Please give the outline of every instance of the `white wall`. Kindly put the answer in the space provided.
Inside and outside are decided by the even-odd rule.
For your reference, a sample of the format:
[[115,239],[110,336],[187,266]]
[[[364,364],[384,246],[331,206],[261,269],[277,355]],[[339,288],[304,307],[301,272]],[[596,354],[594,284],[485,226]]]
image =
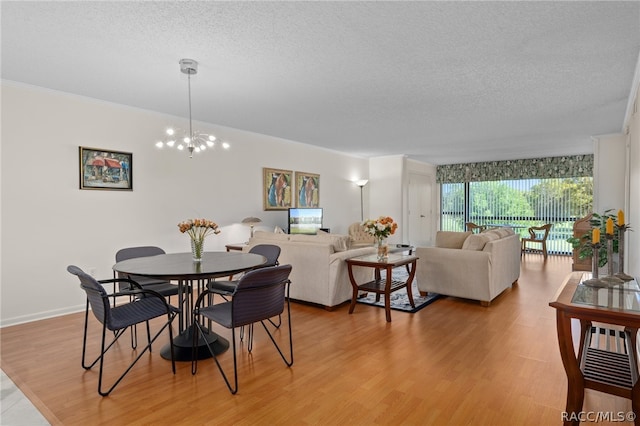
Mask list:
[[369,160],[369,191],[370,196],[369,203],[369,214],[368,218],[374,219],[380,216],[391,216],[398,224],[398,232],[388,239],[389,243],[401,243],[403,240],[403,221],[405,209],[404,188],[404,169],[405,157],[401,155],[393,156],[377,157]]
[[640,277],[640,112],[638,111],[640,102],[640,88],[635,92],[635,98],[633,104],[633,113],[627,125],[629,129],[628,142],[629,149],[628,152],[629,159],[628,163],[629,173],[628,198],[628,211],[626,215],[626,221],[631,224],[633,232],[627,232],[627,247],[625,265],[626,272],[635,277]]
[[[346,233],[349,224],[360,220],[360,190],[352,181],[368,177],[369,160],[284,140],[234,129],[198,123],[197,128],[214,133],[232,143],[231,151],[208,151],[189,160],[187,153],[155,149],[154,142],[168,125],[185,123],[181,119],[146,111],[4,81],[2,85],[1,194],[1,326],[77,311],[84,308],[84,299],[76,278],[66,272],[66,265],[75,264],[88,271],[94,269],[97,278],[111,278],[115,252],[122,247],[138,245],[159,245],[169,252],[188,251],[188,238],[178,232],[177,223],[190,217],[207,217],[222,226],[222,233],[207,240],[206,250],[224,250],[224,244],[246,241],[250,230],[239,223],[243,217],[256,216],[263,220],[262,228],[271,230],[275,225],[286,227],[286,211],[262,211],[262,167],[280,168],[320,174],[320,204],[325,214],[324,225],[336,233]],[[133,192],[78,190],[79,172],[78,145],[133,153]],[[387,202],[394,204],[398,201],[390,197]]]
[[606,210],[613,209],[616,214],[618,210],[625,208],[626,190],[625,191],[627,155],[627,136],[620,134],[593,137],[594,143],[594,212],[601,214]]

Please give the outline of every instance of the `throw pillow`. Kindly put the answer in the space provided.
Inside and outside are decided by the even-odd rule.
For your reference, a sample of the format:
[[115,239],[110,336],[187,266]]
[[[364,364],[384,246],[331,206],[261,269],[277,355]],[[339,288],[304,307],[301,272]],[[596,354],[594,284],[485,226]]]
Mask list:
[[462,246],[462,250],[470,250],[481,251],[489,240],[490,237],[485,233],[481,233],[479,234],[473,234],[468,237],[464,242]]
[[438,231],[436,235],[436,239],[435,246],[440,248],[444,248],[461,249],[465,240],[473,233],[469,231],[465,232],[443,231]]

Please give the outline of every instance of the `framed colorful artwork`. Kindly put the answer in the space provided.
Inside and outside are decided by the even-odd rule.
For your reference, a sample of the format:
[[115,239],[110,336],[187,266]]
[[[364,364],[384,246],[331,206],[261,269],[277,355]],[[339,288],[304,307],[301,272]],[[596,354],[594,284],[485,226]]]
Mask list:
[[320,174],[315,174],[295,171],[295,179],[296,183],[295,188],[296,193],[297,207],[305,208],[306,207],[312,208],[319,207],[319,190]]
[[292,206],[292,195],[293,171],[268,168],[263,168],[263,200],[264,210],[286,210]]
[[131,191],[133,188],[132,165],[132,153],[130,153],[85,147],[79,146],[79,189],[86,189],[115,190],[124,190]]

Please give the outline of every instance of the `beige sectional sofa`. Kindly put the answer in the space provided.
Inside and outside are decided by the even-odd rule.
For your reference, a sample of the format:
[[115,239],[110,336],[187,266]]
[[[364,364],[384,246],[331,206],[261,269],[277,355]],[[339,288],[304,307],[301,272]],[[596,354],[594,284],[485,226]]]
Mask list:
[[[376,252],[374,247],[350,248],[351,242],[349,236],[333,234],[303,235],[294,235],[256,231],[243,251],[248,251],[252,247],[258,244],[271,244],[278,245],[281,249],[279,260],[280,264],[292,264],[290,295],[291,299],[317,304],[329,309],[351,299],[352,291],[345,259]],[[373,278],[373,268],[354,268],[354,274],[357,282],[364,282]]]
[[520,273],[520,241],[511,228],[496,228],[481,233],[438,231],[435,247],[420,247],[415,250],[418,257],[416,276],[418,289],[422,293],[426,292],[476,300],[486,306],[507,288],[516,283]]

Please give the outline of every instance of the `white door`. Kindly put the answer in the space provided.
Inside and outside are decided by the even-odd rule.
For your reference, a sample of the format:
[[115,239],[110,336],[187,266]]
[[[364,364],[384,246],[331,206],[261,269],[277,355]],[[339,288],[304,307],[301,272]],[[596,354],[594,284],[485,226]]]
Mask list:
[[429,246],[433,245],[433,188],[432,178],[427,175],[415,173],[409,173],[408,200],[409,214],[408,212],[409,226],[408,232],[409,238],[409,243],[414,246]]

